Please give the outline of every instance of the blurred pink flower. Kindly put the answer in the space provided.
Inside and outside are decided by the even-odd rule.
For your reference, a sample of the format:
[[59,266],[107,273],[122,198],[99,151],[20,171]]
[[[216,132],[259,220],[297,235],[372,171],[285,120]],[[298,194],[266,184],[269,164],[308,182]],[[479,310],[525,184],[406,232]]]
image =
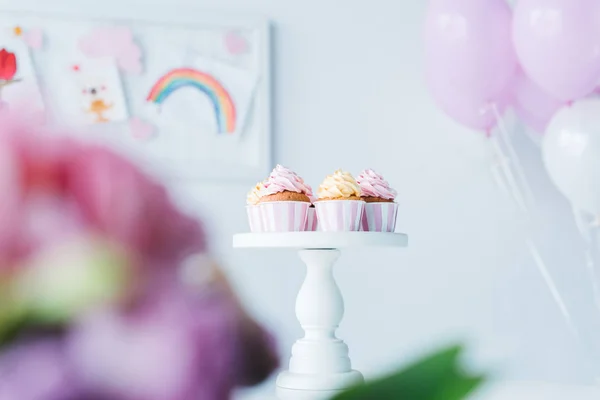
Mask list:
[[4,136],[0,136],[0,193],[2,197],[0,200],[0,270],[2,266],[2,254],[6,253],[7,249],[7,244],[12,233],[12,227],[13,213],[18,203],[17,191],[19,190],[17,184],[18,180],[16,163],[13,155],[8,146],[8,142]]
[[[265,379],[278,363],[271,337],[245,313],[222,275],[203,284],[202,290],[183,285],[178,274],[182,261],[190,254],[206,251],[205,233],[199,221],[180,212],[170,199],[164,187],[122,157],[102,147],[56,136],[45,127],[25,123],[0,114],[0,280],[7,298],[0,310],[0,339],[12,341],[0,350],[0,400],[226,400],[235,386],[253,384]],[[29,331],[50,326],[61,329],[28,342],[22,341]],[[199,262],[199,271],[208,271],[208,266]]]
[[37,322],[53,324],[67,323],[90,311],[107,306],[117,306],[125,303],[130,295],[131,279],[131,263],[126,252],[112,242],[106,242],[96,237],[79,236],[73,239],[63,241],[56,245],[48,246],[37,252],[27,260],[26,267],[13,277],[12,286],[12,299],[16,305],[26,309],[29,317]]
[[2,128],[0,132],[0,142],[11,160],[11,177],[0,178],[0,188],[2,188],[3,204],[0,216],[0,268],[13,265],[15,260],[26,256],[47,241],[55,241],[79,228],[78,214],[67,194],[67,161],[78,149],[78,145],[70,139],[50,137],[41,130],[37,132],[33,127],[3,115],[0,121]]
[[87,219],[102,233],[139,252],[144,258],[144,262],[157,263],[164,262],[171,266],[177,264],[183,257],[192,253],[205,250],[204,232],[198,222],[180,213],[171,202],[163,186],[151,180],[130,162],[103,148],[95,146],[88,146],[80,151],[73,161],[69,176],[72,193]]
[[206,246],[203,229],[197,221],[179,212],[169,199],[164,187],[150,178],[124,158],[101,146],[80,144],[71,139],[52,136],[46,128],[26,124],[4,114],[1,119],[0,141],[5,157],[6,168],[0,177],[0,188],[5,199],[0,210],[0,269],[12,264],[15,258],[25,257],[48,241],[56,241],[72,234],[90,231],[104,235],[134,251],[146,267],[161,265],[175,266],[186,256],[194,252],[204,251]]

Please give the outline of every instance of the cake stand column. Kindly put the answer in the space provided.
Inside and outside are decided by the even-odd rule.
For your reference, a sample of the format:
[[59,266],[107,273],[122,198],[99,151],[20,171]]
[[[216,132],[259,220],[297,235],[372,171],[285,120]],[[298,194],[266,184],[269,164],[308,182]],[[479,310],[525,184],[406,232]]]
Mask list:
[[340,254],[339,250],[331,249],[309,249],[298,252],[307,267],[306,277],[296,300],[296,315],[305,333],[304,337],[296,342],[293,347],[288,371],[281,373],[277,380],[277,391],[280,399],[326,399],[347,388],[363,382],[363,378],[360,373],[351,369],[351,362],[348,356],[348,347],[344,342],[336,337],[335,332],[343,318],[344,310],[343,298],[333,275],[333,266]]

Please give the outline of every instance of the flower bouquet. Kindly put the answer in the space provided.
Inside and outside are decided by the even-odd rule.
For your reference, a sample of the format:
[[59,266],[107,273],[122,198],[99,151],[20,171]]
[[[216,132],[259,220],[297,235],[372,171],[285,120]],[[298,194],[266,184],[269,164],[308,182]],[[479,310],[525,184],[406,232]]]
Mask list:
[[100,146],[82,143],[57,135],[46,127],[30,125],[3,114],[0,119],[0,400],[157,400],[228,399],[234,387],[253,384],[265,379],[278,364],[271,338],[243,310],[220,271],[207,254],[205,233],[201,224],[178,210],[169,198],[165,188],[120,156]]

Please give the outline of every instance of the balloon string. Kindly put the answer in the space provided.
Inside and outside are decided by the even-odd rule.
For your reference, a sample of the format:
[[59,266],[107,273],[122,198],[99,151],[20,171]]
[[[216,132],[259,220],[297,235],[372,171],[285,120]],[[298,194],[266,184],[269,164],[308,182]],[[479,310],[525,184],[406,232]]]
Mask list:
[[507,186],[506,183],[507,178],[506,178],[503,165],[504,160],[502,159],[502,155],[497,148],[498,144],[494,138],[489,138],[489,143],[491,143],[495,162],[492,162],[491,166],[490,166],[493,178],[496,184],[502,191],[504,193],[512,196],[511,192]]
[[504,145],[507,149],[519,181],[523,189],[521,193],[526,202],[526,204],[531,205],[535,203],[533,192],[526,177],[525,173],[511,139],[508,131],[504,123],[504,120],[499,112],[496,104],[492,102],[491,107],[494,114],[500,134],[500,137]]
[[591,234],[591,226],[587,222],[583,213],[579,211],[576,207],[572,206],[572,210],[576,226],[581,235],[582,239],[587,243],[591,243],[592,239]]
[[553,298],[565,320],[569,329],[577,339],[581,338],[579,333],[576,328],[567,306],[559,292],[555,283],[537,247],[533,241],[529,237],[526,241],[527,246],[532,257],[537,267]]
[[[491,137],[490,140],[494,152],[502,171],[502,174],[496,174],[495,177],[501,188],[509,188],[513,199],[517,204],[528,221],[530,221],[530,214],[528,205],[534,205],[534,197],[517,154],[512,143],[501,116],[498,111],[496,104],[492,104],[492,109],[496,118],[498,129],[505,146],[508,150],[512,159],[512,165],[509,163],[510,159],[505,155],[500,142],[496,137]],[[563,316],[568,327],[577,340],[581,340],[581,337],[573,321],[568,309],[546,264],[543,259],[537,246],[531,239],[528,226],[526,244],[538,270],[550,292],[554,301],[558,307],[560,312]],[[521,183],[520,185],[514,175],[511,166],[515,169]],[[527,192],[525,195],[523,189]]]
[[587,248],[585,253],[586,259],[586,266],[592,286],[593,296],[596,307],[600,310],[600,283],[598,279],[598,271],[597,271],[599,252],[600,251],[599,244],[600,237],[597,226],[591,226],[585,223],[582,213],[573,206],[573,213],[577,226],[582,238],[587,244]]
[[498,165],[493,167],[493,172],[498,185],[503,191],[508,192],[523,212],[527,213],[528,209],[524,198],[521,191],[519,190],[518,185],[510,167],[508,159],[504,153],[498,140],[496,137],[491,137],[490,142]]
[[596,269],[596,264],[594,255],[595,251],[590,249],[586,250],[586,264],[588,272],[590,276],[590,279],[592,283],[592,287],[595,306],[600,310],[600,287],[598,284],[598,275]]

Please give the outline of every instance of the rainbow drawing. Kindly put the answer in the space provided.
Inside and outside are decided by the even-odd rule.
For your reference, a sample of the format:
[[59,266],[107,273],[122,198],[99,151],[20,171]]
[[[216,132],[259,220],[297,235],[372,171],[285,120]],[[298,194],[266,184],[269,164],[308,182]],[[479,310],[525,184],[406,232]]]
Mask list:
[[204,72],[190,68],[178,68],[170,71],[164,75],[155,83],[147,97],[147,101],[160,105],[174,92],[179,89],[185,87],[193,87],[205,93],[210,99],[214,107],[219,133],[226,133],[233,134],[236,129],[236,108],[231,96],[221,83],[214,77]]

